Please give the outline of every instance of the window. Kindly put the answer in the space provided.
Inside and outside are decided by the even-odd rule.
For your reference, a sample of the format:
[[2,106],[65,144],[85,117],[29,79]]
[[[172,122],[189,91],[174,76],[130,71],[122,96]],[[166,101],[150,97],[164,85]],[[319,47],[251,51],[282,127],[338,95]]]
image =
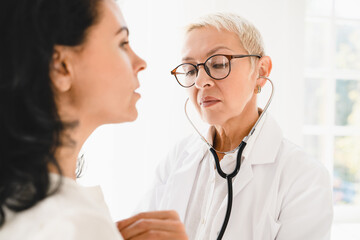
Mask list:
[[[335,232],[338,226],[347,224],[348,228],[354,228],[348,238],[342,235],[342,239],[353,239],[355,227],[359,229],[360,219],[360,15],[357,11],[360,7],[360,0],[307,0],[305,26],[305,75],[304,87],[305,91],[304,120],[303,132],[304,136],[304,146],[307,151],[323,162],[332,174],[335,212]],[[345,232],[343,227],[341,231]]]

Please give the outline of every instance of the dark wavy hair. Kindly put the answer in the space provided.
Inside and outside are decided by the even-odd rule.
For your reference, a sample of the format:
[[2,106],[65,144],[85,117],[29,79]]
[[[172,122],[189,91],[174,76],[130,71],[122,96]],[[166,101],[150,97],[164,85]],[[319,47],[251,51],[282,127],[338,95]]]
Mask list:
[[55,102],[49,75],[49,68],[54,51],[54,45],[79,46],[86,40],[87,32],[99,19],[100,11],[99,0],[6,0],[0,7],[0,141],[0,228],[5,222],[5,208],[17,212],[30,208],[49,195],[50,182],[48,168],[50,164],[54,165],[61,175],[60,166],[54,156],[55,150],[61,145],[60,136],[67,124],[60,121]]

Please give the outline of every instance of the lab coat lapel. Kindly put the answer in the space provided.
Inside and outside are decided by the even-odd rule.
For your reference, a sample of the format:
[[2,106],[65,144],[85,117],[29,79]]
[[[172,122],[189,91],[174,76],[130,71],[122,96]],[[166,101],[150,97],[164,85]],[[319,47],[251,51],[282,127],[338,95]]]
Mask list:
[[181,220],[184,221],[187,207],[188,203],[192,190],[198,168],[200,162],[203,158],[206,150],[202,145],[196,144],[191,147],[186,156],[181,167],[173,176],[167,190],[169,196],[167,205],[166,209],[173,209],[177,211],[179,215]]
[[[233,195],[235,198],[237,194],[238,194],[246,187],[253,177],[252,164],[248,161],[244,161],[240,170],[238,174],[233,181]],[[227,195],[226,197],[223,201],[221,206],[226,206],[227,202]]]
[[283,135],[281,130],[279,126],[273,118],[268,114],[263,126],[256,140],[250,153],[248,158],[252,165],[267,164],[275,162],[276,156],[278,152],[283,139]]
[[[233,194],[234,198],[243,190],[246,185],[250,182],[253,177],[253,166],[256,165],[267,164],[275,162],[275,159],[283,137],[282,133],[280,128],[272,117],[268,113],[260,132],[257,137],[253,143],[251,150],[245,158],[242,166],[238,174],[235,178],[233,182]],[[226,204],[226,201],[222,202]]]

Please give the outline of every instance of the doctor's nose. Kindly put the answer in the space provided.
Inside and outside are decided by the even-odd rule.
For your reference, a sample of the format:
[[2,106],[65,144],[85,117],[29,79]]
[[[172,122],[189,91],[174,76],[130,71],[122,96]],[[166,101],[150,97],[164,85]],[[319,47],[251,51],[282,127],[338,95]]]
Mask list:
[[201,88],[210,87],[214,85],[214,79],[211,78],[206,71],[204,67],[205,66],[198,66],[198,70],[197,75],[195,79],[195,84],[196,88]]

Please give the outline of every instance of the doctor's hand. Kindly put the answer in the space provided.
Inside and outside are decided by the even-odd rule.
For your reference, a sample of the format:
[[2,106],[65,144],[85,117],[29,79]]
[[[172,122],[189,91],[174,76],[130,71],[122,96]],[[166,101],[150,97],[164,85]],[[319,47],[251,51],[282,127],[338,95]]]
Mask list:
[[183,223],[180,220],[179,216],[176,211],[155,211],[153,212],[146,212],[140,213],[134,216],[124,220],[117,222],[117,226],[122,235],[125,240],[140,240],[145,239],[150,240],[154,239],[159,240],[188,240]]

